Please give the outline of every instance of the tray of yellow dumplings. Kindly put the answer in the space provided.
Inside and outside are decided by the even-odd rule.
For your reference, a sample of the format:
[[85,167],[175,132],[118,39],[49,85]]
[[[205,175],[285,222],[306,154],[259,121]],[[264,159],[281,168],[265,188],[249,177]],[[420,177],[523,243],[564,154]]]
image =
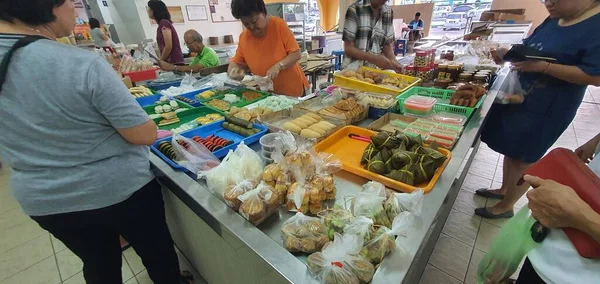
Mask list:
[[302,109],[294,108],[279,111],[259,116],[258,121],[268,127],[271,132],[283,131],[287,130],[294,134],[305,138],[314,139],[320,141],[339,129],[345,125],[345,120],[330,117],[322,116],[314,112]]

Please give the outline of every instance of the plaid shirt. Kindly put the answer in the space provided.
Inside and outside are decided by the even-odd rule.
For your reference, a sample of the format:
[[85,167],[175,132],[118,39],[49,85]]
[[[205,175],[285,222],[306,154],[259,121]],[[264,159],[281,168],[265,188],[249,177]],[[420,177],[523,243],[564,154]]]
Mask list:
[[[356,49],[374,54],[381,54],[384,45],[392,44],[395,38],[393,26],[393,13],[391,8],[387,5],[383,5],[381,9],[380,19],[378,21],[374,18],[370,0],[359,0],[348,7],[345,18],[343,34],[343,41],[354,42]],[[356,60],[345,55],[344,64],[345,67],[352,63]],[[365,65],[375,67],[375,65],[368,62],[364,62]],[[363,62],[359,62],[359,65],[363,65]]]

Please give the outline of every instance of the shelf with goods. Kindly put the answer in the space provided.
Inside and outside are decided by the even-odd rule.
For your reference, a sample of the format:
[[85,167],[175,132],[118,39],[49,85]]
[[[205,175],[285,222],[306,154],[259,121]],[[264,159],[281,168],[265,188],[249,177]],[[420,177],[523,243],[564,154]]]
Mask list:
[[[151,161],[156,174],[165,186],[165,200],[167,211],[177,215],[169,224],[174,236],[175,243],[208,282],[223,283],[237,283],[238,279],[249,283],[320,283],[308,272],[307,261],[308,254],[287,252],[282,239],[282,225],[296,214],[281,205],[273,215],[257,226],[253,226],[243,217],[227,206],[205,179],[195,179],[182,172],[175,171],[156,156],[152,156]],[[478,144],[480,130],[497,93],[497,88],[492,87],[480,107],[464,125],[464,130],[451,152],[452,156],[430,192],[424,195],[421,219],[422,225],[414,229],[410,236],[397,241],[405,246],[406,253],[399,249],[390,253],[377,267],[371,283],[417,283],[421,275],[452,206],[453,202],[473,160]],[[336,205],[347,207],[347,196],[356,195],[369,180],[343,170],[334,174],[337,197],[329,206]],[[226,273],[214,273],[214,271],[224,271],[219,262],[211,261],[212,256],[203,252],[220,249],[226,263],[245,263],[233,269],[226,269]],[[286,115],[291,115],[293,119],[306,115],[312,105],[308,101],[295,106],[293,110],[303,111],[288,111]],[[365,129],[373,123],[374,119],[363,118],[359,121],[349,121]],[[259,155],[262,155],[260,142],[248,146]],[[504,77],[500,76],[494,84],[502,84]],[[209,230],[214,237],[201,233]],[[283,124],[284,116],[280,116]]]

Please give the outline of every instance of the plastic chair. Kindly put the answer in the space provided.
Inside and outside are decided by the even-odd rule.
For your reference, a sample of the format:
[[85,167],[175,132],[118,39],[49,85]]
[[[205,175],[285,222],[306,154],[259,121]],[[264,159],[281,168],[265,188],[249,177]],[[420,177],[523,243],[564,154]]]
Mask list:
[[341,70],[342,60],[342,56],[344,55],[344,51],[342,50],[335,50],[337,51],[332,51],[331,55],[336,56],[334,64],[334,70]]

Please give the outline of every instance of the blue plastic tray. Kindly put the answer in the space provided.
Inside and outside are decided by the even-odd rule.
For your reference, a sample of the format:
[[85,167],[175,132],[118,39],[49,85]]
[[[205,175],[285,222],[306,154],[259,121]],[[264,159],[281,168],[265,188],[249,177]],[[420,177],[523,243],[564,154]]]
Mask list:
[[201,106],[202,104],[197,100],[196,100],[195,96],[200,93],[212,89],[210,88],[205,88],[179,95],[192,100],[195,102],[189,104],[195,107]]
[[[191,138],[195,136],[199,136],[203,139],[212,134],[233,141],[234,143],[228,146],[218,150],[212,153],[218,158],[222,158],[226,156],[230,149],[234,150],[243,140],[246,145],[250,145],[258,141],[261,137],[265,135],[268,130],[265,126],[254,124],[254,127],[260,130],[259,132],[251,136],[245,137],[225,129],[224,129],[222,125],[224,121],[214,123],[184,132],[179,134],[187,138]],[[151,146],[151,150],[158,156],[176,170],[187,172],[190,171],[168,158],[158,150],[159,143],[163,141],[171,141],[172,137],[168,137],[158,140]]]
[[159,100],[162,95],[160,94],[156,94],[154,95],[138,98],[135,99],[142,108],[145,107],[152,105],[153,105]]
[[162,83],[164,82],[158,83],[150,82],[146,84],[147,87],[155,90],[158,91],[170,88],[171,87],[176,87],[180,86],[182,79],[178,79],[180,80],[176,80],[167,82]]

